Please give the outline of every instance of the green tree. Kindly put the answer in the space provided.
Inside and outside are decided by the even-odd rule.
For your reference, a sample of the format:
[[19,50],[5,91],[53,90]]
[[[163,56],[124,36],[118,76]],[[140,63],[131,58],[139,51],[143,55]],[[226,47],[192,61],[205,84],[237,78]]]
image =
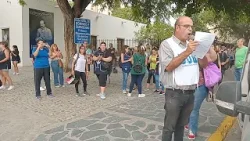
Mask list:
[[112,11],[112,16],[118,17],[120,18],[129,20],[134,21],[140,23],[144,23],[144,24],[148,22],[147,19],[141,18],[142,17],[138,18],[137,17],[133,15],[133,11],[132,11],[131,7],[126,7],[122,8],[118,7],[119,8],[114,8]]
[[191,18],[192,18],[194,25],[194,29],[192,30],[196,31],[200,31],[209,32],[209,27],[207,26],[216,24],[214,22],[215,15],[213,11],[214,10],[203,10],[202,12],[194,14],[192,14]]
[[137,33],[136,31],[136,39],[139,40],[150,40],[150,41],[158,43],[163,40],[170,37],[173,33],[174,28],[171,26],[165,23],[164,21],[156,20],[154,23],[150,24],[147,26],[142,27]]
[[147,19],[140,18],[136,18],[133,14],[132,12],[132,8],[130,7],[121,8],[119,7],[120,8],[115,8],[112,12],[112,16],[115,16],[124,19],[130,20],[141,23],[147,23],[147,26],[141,27],[141,29],[137,32],[136,33],[136,39],[139,40],[149,40],[158,42],[171,36],[173,32],[173,27],[169,26],[171,25],[166,24],[166,22],[162,20],[160,20],[160,17],[155,18],[156,20],[156,21],[152,23],[148,23]]
[[228,14],[224,12],[217,12],[213,9],[208,9],[204,10],[199,13],[193,14],[192,16],[195,26],[195,30],[198,31],[210,31],[212,30],[220,34],[220,39],[225,40],[229,38],[242,38],[249,39],[250,37],[250,25],[247,23],[250,23],[250,19],[248,15],[243,13],[238,16],[238,20],[236,21]]
[[241,38],[250,39],[250,16],[249,18],[246,14],[242,13],[243,14],[240,14],[237,20],[232,19],[230,15],[224,14],[223,15],[220,20],[219,19],[214,27],[214,30],[220,33],[221,36],[225,39],[229,37],[234,38]]
[[217,13],[223,12],[229,15],[234,19],[237,19],[239,15],[243,12],[250,16],[250,0],[167,0],[167,3],[170,4],[174,4],[174,6],[172,6],[172,11],[175,12],[184,12],[186,15],[191,16],[191,15],[207,9],[215,9],[213,10]]

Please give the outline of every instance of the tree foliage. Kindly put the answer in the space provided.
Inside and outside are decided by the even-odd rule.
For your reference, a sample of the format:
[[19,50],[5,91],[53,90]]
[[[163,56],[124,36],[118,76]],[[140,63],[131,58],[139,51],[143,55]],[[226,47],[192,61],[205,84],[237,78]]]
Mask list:
[[250,18],[247,16],[248,15],[243,13],[238,16],[236,21],[228,14],[224,12],[217,12],[213,9],[208,9],[204,10],[199,13],[193,14],[192,17],[195,24],[195,30],[198,31],[198,30],[203,31],[209,31],[213,30],[215,32],[219,33],[220,37],[220,39],[225,40],[229,38],[233,38],[237,39],[238,38],[242,38],[249,39],[250,37],[250,27],[249,22],[250,24]]
[[[113,8],[121,7],[119,6],[122,4],[127,7],[131,7],[129,9],[133,12],[131,12],[134,17],[133,19],[139,18],[147,20],[147,23],[150,23],[150,19],[156,16],[160,17],[163,19],[168,19],[171,14],[171,9],[166,0],[95,0],[95,5],[100,5],[104,8],[107,7],[112,9]],[[128,10],[127,8],[126,10]]]
[[[250,24],[249,20],[250,14],[250,0],[142,0],[144,1],[138,0],[126,0],[126,4],[130,6],[132,11],[133,19],[141,18],[149,20],[151,18],[157,16],[163,19],[168,19],[169,16],[176,15],[180,14],[190,16],[192,17],[196,26],[195,30],[205,31],[209,31],[211,28],[219,33],[222,37],[226,38],[231,37],[239,38],[240,37],[249,38],[249,29]],[[108,0],[111,2],[117,0]],[[108,4],[105,6],[109,6]]]
[[184,12],[186,13],[184,14],[191,16],[192,14],[199,13],[199,12],[204,10],[205,9],[210,9],[210,8],[214,9],[216,13],[224,12],[229,15],[233,18],[236,18],[243,12],[248,14],[249,17],[250,13],[250,1],[248,0],[168,0],[168,3],[177,5],[172,9],[175,12],[179,12],[183,11],[183,8],[185,8]]
[[237,20],[232,19],[230,15],[224,14],[223,15],[220,20],[218,20],[216,25],[215,25],[214,29],[220,33],[222,37],[226,38],[228,37],[241,38],[250,39],[250,18],[244,14],[242,13],[238,18]]
[[147,19],[141,18],[142,17],[138,18],[133,15],[133,13],[131,7],[127,7],[123,8],[117,7],[119,8],[114,8],[112,11],[112,16],[118,17],[120,18],[129,20],[134,21],[140,23],[146,23],[148,22]]
[[136,38],[139,40],[146,40],[157,41],[155,42],[161,41],[169,37],[173,34],[173,27],[169,25],[162,21],[158,20],[157,19],[154,23],[150,24],[147,26],[142,27],[137,33],[136,31]]
[[96,0],[96,3],[105,7],[111,7],[111,8],[120,4],[120,3],[131,6],[133,13],[134,16],[149,19],[156,16],[156,15],[166,19],[167,18],[173,13],[183,13],[188,16],[190,16],[193,14],[199,13],[204,10],[210,9],[214,9],[215,13],[218,13],[223,12],[227,14],[233,19],[238,19],[240,14],[245,13],[249,16],[250,16],[250,0],[106,0],[108,1],[100,0]]
[[[162,20],[160,20],[160,17],[155,17],[156,21],[152,23],[148,23],[148,25],[146,26],[141,27],[141,29],[137,32],[136,33],[136,39],[139,40],[149,40],[158,42],[171,36],[173,32],[173,27],[172,27]],[[147,20],[142,18],[137,18],[132,14],[132,10],[131,7],[126,7],[124,8],[115,8],[112,12],[112,16],[115,16],[124,19],[130,20],[141,23],[147,23]]]

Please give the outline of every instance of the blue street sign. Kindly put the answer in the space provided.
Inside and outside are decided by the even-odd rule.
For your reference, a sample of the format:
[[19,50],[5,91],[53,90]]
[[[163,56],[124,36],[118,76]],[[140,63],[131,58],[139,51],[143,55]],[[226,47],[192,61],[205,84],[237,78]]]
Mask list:
[[74,21],[74,43],[77,44],[83,44],[86,40],[88,43],[89,44],[90,44],[90,40],[91,36],[90,31],[90,20],[88,19],[79,18],[75,18]]

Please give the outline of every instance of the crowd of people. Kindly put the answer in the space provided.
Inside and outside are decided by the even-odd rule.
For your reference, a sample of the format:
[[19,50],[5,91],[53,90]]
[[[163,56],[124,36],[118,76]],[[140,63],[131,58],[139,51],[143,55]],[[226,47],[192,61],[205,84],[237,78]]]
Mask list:
[[[75,80],[72,82],[75,86],[76,95],[81,97],[85,95],[89,95],[89,92],[87,90],[87,81],[89,77],[89,72],[92,68],[91,66],[93,63],[93,71],[99,81],[100,93],[96,96],[100,96],[101,100],[106,98],[105,90],[107,81],[109,75],[116,70],[116,59],[115,54],[116,52],[111,43],[107,49],[105,42],[101,42],[98,50],[94,51],[89,48],[87,42],[84,42],[79,48],[76,54],[74,54],[72,61],[70,61],[71,76],[73,76]],[[149,88],[150,82],[153,75],[153,80],[155,84],[155,92],[159,92],[160,94],[164,94],[164,87],[160,85],[159,78],[159,58],[158,53],[156,48],[152,49],[151,54],[147,55],[145,46],[141,45],[132,49],[128,46],[124,44],[120,57],[119,65],[122,71],[122,75],[123,77],[121,89],[122,93],[127,94],[127,96],[131,96],[134,89],[138,89],[138,97],[146,97],[142,92],[143,85],[142,82],[146,74],[148,74],[147,89]],[[53,97],[51,90],[50,81],[50,65],[54,75],[54,87],[65,87],[64,83],[63,68],[63,64],[62,62],[63,56],[56,44],[52,44],[50,47],[42,40],[37,40],[37,47],[33,48],[32,52],[33,56],[34,76],[36,95],[37,99],[41,99],[40,91],[47,89],[47,95]],[[79,93],[79,83],[81,79],[83,86],[83,93]],[[127,86],[129,74],[131,74],[131,81],[129,87]],[[41,81],[44,77],[45,88],[41,87]],[[51,63],[48,62],[50,57]]]
[[[234,64],[234,73],[236,81],[240,81],[243,68],[248,49],[244,46],[245,40],[241,39],[238,40],[236,49],[218,45],[215,42],[204,57],[199,59],[192,55],[199,43],[190,39],[192,32],[193,22],[191,18],[184,16],[177,19],[175,24],[173,36],[163,41],[159,47],[153,47],[148,55],[146,52],[146,47],[141,44],[132,48],[126,45],[123,46],[118,62],[122,72],[121,93],[125,94],[130,97],[133,90],[137,89],[139,98],[147,96],[143,92],[143,79],[147,77],[145,89],[146,91],[150,89],[151,78],[155,86],[154,92],[161,95],[165,94],[165,105],[164,107],[166,111],[162,136],[162,141],[171,141],[173,132],[175,141],[182,141],[185,129],[189,131],[188,138],[193,140],[197,135],[198,127],[199,111],[204,99],[214,99],[213,87],[222,82],[226,70],[231,69]],[[92,92],[88,92],[87,84],[90,72],[93,64],[93,71],[99,82],[100,93],[96,95],[105,100],[106,96],[105,90],[107,85],[108,76],[113,72],[116,73],[116,51],[111,43],[108,49],[105,42],[101,42],[99,48],[95,51],[88,47],[88,43],[84,42],[77,50],[69,64],[71,76],[75,79],[72,83],[74,83],[76,96],[81,96],[88,95]],[[38,39],[36,47],[32,49],[32,53],[34,73],[35,95],[37,99],[41,100],[41,91],[46,89],[48,97],[54,97],[51,87],[50,68],[52,69],[55,87],[65,87],[65,81],[63,69],[65,67],[63,63],[63,55],[56,44],[48,45],[42,39]],[[8,90],[12,90],[14,87],[12,80],[9,74],[11,67],[11,60],[13,63],[13,75],[19,75],[18,63],[20,63],[20,58],[18,49],[15,44],[11,51],[6,42],[0,42],[0,67],[1,85],[0,89],[5,89],[8,83]],[[83,92],[79,92],[79,86],[81,80],[82,82]],[[44,78],[45,88],[41,87],[41,80]],[[131,76],[130,86],[128,84],[128,77]],[[213,82],[208,80],[213,77]]]

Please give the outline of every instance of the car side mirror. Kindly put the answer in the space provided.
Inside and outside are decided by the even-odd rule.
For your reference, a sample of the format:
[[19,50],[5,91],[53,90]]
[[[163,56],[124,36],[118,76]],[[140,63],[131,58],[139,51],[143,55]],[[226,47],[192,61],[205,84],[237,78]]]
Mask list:
[[241,91],[241,85],[240,81],[227,81],[220,84],[218,89],[216,93],[215,103],[217,107],[217,108],[221,113],[234,117],[238,116],[239,112],[237,110],[236,106],[235,106],[237,102],[241,101],[242,94]]

